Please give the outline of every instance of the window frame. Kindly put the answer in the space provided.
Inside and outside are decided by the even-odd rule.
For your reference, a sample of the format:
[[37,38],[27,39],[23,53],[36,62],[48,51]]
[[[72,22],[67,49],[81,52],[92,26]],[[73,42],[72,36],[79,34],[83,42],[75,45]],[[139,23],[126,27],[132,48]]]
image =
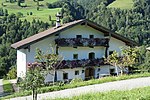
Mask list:
[[78,59],[78,54],[73,54],[73,59],[77,59],[76,60]]
[[75,75],[79,75],[80,71],[79,73],[79,70],[75,70]]

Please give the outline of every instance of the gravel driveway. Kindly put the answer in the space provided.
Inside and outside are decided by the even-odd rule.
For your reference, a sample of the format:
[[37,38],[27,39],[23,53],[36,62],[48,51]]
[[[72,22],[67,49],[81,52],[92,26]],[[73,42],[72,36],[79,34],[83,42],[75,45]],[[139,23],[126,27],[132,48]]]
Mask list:
[[[100,84],[93,85],[81,87],[70,89],[63,90],[59,91],[51,92],[40,94],[38,94],[38,100],[45,100],[47,98],[57,98],[70,97],[79,95],[88,93],[97,92],[101,92],[115,90],[129,90],[135,88],[143,87],[148,86],[150,86],[150,77],[145,77],[147,78],[139,78],[126,80],[111,82]],[[32,98],[31,96],[27,96],[25,97],[19,97],[11,99],[12,100],[31,100]]]

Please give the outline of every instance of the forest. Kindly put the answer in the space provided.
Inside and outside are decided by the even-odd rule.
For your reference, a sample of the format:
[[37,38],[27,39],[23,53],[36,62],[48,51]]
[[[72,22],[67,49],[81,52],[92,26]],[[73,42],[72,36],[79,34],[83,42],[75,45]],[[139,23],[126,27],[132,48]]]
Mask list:
[[[137,42],[139,45],[140,53],[139,51],[140,62],[136,65],[134,65],[140,69],[150,71],[150,52],[147,52],[145,48],[149,46],[150,46],[150,0],[133,0],[133,5],[132,9],[129,9],[111,8],[107,6],[116,0],[59,0],[55,2],[52,2],[54,3],[48,2],[46,3],[47,9],[61,8],[60,12],[63,16],[62,21],[62,23],[65,23],[80,19],[86,18],[112,30],[113,31],[118,33],[124,36]],[[37,33],[45,30],[53,26],[54,26],[54,21],[48,22],[44,22],[40,20],[35,20],[29,21],[26,19],[22,20],[20,19],[21,11],[20,14],[15,14],[13,13],[9,14],[9,10],[2,7],[1,9],[0,7],[0,76],[1,78],[5,76],[6,76],[10,69],[16,67],[16,50],[12,49],[10,46],[11,44],[21,40]],[[19,2],[15,0],[5,0],[9,3],[16,2]],[[24,2],[24,0],[19,0],[20,2],[18,3]],[[35,0],[35,2],[39,1],[40,0]],[[19,4],[15,6],[20,6]]]

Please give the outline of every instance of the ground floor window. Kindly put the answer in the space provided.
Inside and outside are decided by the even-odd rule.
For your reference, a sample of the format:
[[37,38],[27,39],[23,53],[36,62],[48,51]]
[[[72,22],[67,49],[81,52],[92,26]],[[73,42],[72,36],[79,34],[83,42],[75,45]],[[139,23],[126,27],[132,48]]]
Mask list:
[[75,75],[79,75],[79,70],[77,70],[76,72],[75,70]]
[[68,73],[63,73],[63,79],[68,79]]

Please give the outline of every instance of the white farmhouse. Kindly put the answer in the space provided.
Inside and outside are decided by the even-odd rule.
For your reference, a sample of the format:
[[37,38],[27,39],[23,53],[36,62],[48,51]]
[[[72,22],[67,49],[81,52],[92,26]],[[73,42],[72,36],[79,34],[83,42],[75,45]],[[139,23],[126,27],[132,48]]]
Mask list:
[[[49,46],[50,44],[54,46],[54,49],[57,55],[62,55],[64,59],[62,63],[63,63],[64,66],[60,66],[62,67],[56,71],[56,79],[57,81],[70,80],[76,78],[82,78],[83,80],[91,78],[98,78],[103,75],[108,75],[116,73],[116,69],[113,66],[105,64],[103,59],[116,50],[120,55],[121,53],[121,47],[130,46],[135,46],[136,44],[135,42],[124,37],[118,34],[113,32],[108,29],[88,20],[85,19],[79,20],[64,24],[65,25],[60,25],[59,20],[57,20],[57,22],[56,27],[51,28],[47,30],[34,35],[11,45],[13,48],[17,49],[17,77],[22,77],[26,74],[27,68],[27,64],[35,62],[34,58],[36,53],[36,48],[40,48],[41,50],[45,52],[49,50]],[[47,82],[52,81],[52,77],[53,76],[49,75],[45,78]]]

